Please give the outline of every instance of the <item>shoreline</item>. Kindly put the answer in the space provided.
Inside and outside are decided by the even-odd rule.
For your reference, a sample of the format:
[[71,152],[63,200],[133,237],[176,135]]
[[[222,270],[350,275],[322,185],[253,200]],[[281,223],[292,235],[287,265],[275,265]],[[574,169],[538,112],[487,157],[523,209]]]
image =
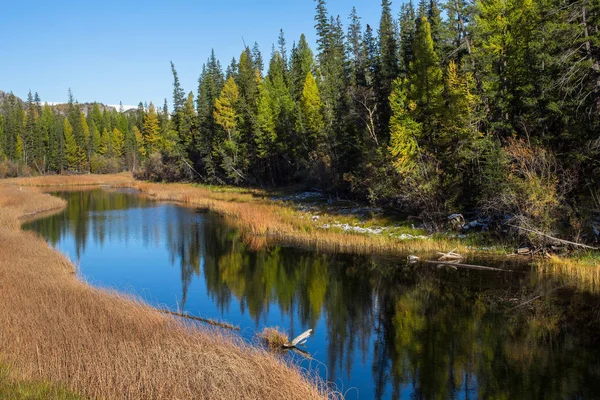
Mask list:
[[260,348],[256,348],[236,337],[213,328],[191,326],[134,299],[91,286],[77,279],[71,262],[34,233],[21,230],[22,221],[38,218],[44,214],[59,212],[67,205],[62,199],[43,193],[41,189],[0,181],[0,265],[0,321],[0,361],[10,370],[10,382],[47,382],[86,397],[119,398],[230,398],[329,398],[341,397],[325,386],[324,382]]
[[[453,250],[463,256],[505,260],[514,257],[542,270],[566,271],[564,266],[588,269],[597,265],[600,274],[600,254],[592,252],[577,252],[565,255],[555,255],[547,258],[516,255],[508,244],[474,233],[465,237],[437,234],[423,236],[423,230],[408,227],[380,217],[372,217],[366,223],[356,216],[328,213],[327,209],[317,211],[315,215],[302,210],[302,204],[283,201],[283,197],[273,199],[273,193],[258,189],[205,186],[187,183],[153,183],[135,180],[130,172],[110,175],[86,175],[66,176],[62,175],[25,178],[15,178],[4,180],[6,184],[29,186],[45,189],[52,187],[62,190],[78,190],[84,188],[111,187],[116,188],[123,187],[134,188],[155,200],[174,202],[184,206],[210,210],[220,215],[243,233],[250,246],[260,247],[279,244],[304,247],[320,251],[389,256],[405,256],[412,254],[426,257]],[[388,235],[380,234],[359,233],[338,228],[344,225],[368,231],[374,224],[378,227],[397,229]],[[322,229],[323,226],[333,226],[333,229]],[[404,240],[397,237],[409,237]]]

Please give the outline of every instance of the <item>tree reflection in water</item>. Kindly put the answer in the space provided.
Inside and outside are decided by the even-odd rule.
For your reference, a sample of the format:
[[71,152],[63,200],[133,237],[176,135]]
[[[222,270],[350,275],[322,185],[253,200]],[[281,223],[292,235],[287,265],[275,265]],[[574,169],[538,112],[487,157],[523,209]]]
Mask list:
[[[548,399],[593,398],[600,394],[600,360],[597,344],[599,328],[598,298],[558,284],[550,278],[531,273],[521,274],[439,269],[364,256],[323,254],[295,248],[275,246],[253,251],[241,235],[215,215],[198,213],[172,205],[158,204],[126,191],[93,190],[58,194],[68,199],[68,207],[63,213],[30,223],[27,228],[38,232],[56,247],[66,236],[74,239],[77,259],[84,253],[89,242],[102,246],[115,240],[145,249],[163,246],[172,266],[181,270],[180,308],[184,309],[196,281],[203,281],[207,295],[203,302],[211,302],[220,311],[218,316],[227,319],[233,303],[238,304],[243,315],[249,315],[257,328],[261,321],[279,319],[281,326],[288,325],[290,335],[295,335],[294,329],[314,328],[323,323],[327,333],[321,340],[311,339],[317,358],[327,366],[327,378],[348,387],[357,386],[361,398],[465,399]],[[356,373],[370,364],[371,380]]]

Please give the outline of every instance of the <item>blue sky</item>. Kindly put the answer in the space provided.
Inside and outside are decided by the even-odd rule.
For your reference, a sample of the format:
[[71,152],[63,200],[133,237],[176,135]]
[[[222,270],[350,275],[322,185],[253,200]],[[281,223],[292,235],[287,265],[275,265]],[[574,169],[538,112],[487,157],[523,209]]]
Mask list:
[[[237,59],[243,48],[242,36],[248,45],[258,42],[267,63],[272,44],[276,43],[279,29],[284,29],[289,49],[301,33],[305,33],[314,51],[314,12],[315,4],[313,0],[295,0],[147,1],[30,1],[4,2],[0,16],[0,90],[13,91],[17,96],[25,98],[29,89],[40,94],[42,101],[65,102],[70,87],[79,102],[97,101],[109,104],[135,105],[140,101],[153,101],[160,104],[172,96],[172,79],[169,62],[174,62],[184,89],[196,91],[198,77],[212,47],[225,67],[234,55]],[[356,6],[364,27],[367,23],[378,27],[381,0],[328,0],[328,8],[331,14],[339,14],[345,25],[352,6]],[[399,11],[401,2],[396,0],[392,6],[395,16]]]

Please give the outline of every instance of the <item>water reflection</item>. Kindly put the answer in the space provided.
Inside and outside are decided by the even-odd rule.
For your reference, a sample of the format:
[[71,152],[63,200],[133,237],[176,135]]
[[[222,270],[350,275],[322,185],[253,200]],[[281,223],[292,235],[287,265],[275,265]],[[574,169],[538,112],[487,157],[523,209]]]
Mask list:
[[187,310],[197,315],[225,320],[240,325],[245,336],[265,325],[278,325],[294,335],[305,329],[315,328],[315,336],[309,340],[307,350],[326,366],[319,373],[350,391],[347,398],[359,398],[464,399],[562,399],[595,398],[600,396],[600,360],[597,348],[599,322],[598,299],[536,275],[440,269],[371,257],[320,254],[295,248],[275,247],[258,251],[251,251],[241,235],[214,215],[200,213],[168,204],[159,204],[128,192],[95,190],[84,192],[58,193],[69,201],[65,212],[32,223],[26,228],[38,231],[52,244],[80,262],[82,275],[94,283],[138,293],[151,302]]

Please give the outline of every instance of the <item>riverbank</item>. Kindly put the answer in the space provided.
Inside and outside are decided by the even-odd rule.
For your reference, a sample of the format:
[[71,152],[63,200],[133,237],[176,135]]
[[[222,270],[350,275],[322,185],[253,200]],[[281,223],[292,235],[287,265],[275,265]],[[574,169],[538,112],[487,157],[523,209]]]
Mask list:
[[[513,254],[514,243],[509,244],[475,233],[468,235],[428,235],[423,230],[416,228],[404,221],[393,220],[380,213],[372,213],[359,207],[333,208],[326,206],[306,206],[294,200],[307,196],[293,196],[277,195],[263,190],[226,187],[211,187],[189,184],[170,183],[166,184],[137,181],[128,173],[111,175],[48,176],[4,180],[8,184],[40,187],[55,186],[65,189],[94,186],[134,187],[155,200],[177,202],[187,206],[210,210],[222,215],[245,234],[249,244],[258,247],[274,244],[285,244],[303,246],[325,251],[365,254],[396,255],[416,254],[426,257],[436,257],[438,252],[447,252],[452,250],[465,256],[482,256],[501,259]],[[600,290],[600,254],[587,252],[583,256],[579,254],[563,257],[538,258],[534,260],[540,270],[572,278],[587,290]],[[527,262],[529,257],[516,256]]]
[[[465,255],[481,252],[481,249],[458,237],[428,236],[423,230],[414,228],[407,224],[398,224],[384,216],[350,213],[341,213],[325,208],[318,211],[304,207],[298,207],[296,203],[263,190],[223,187],[209,187],[190,184],[170,183],[166,184],[135,181],[129,173],[112,175],[53,176],[5,180],[8,184],[41,187],[56,186],[62,189],[83,187],[93,185],[136,188],[155,200],[175,202],[202,209],[209,209],[229,219],[231,223],[245,233],[250,244],[257,246],[272,244],[288,244],[314,248],[318,250],[364,254],[396,255],[409,252],[426,253],[454,250]],[[487,254],[492,255],[504,254],[502,246],[487,248]]]
[[[76,279],[72,263],[35,234],[19,229],[23,218],[30,218],[38,213],[61,210],[65,204],[61,199],[42,193],[40,188],[32,187],[45,181],[50,184],[74,182],[71,177],[34,178],[31,182],[0,180],[0,303],[0,362],[10,369],[8,389],[22,382],[48,382],[86,397],[114,399],[234,398],[287,399],[326,398],[329,394],[322,385],[268,352],[253,347],[216,329],[191,327],[139,302],[91,286]],[[121,175],[78,179],[80,185],[94,184],[128,186],[132,184],[131,176]]]
[[[40,188],[55,186],[61,190],[80,189],[86,186],[129,187],[135,188],[156,200],[174,202],[201,209],[208,209],[224,216],[245,234],[249,244],[259,247],[271,244],[287,244],[308,247],[318,250],[364,254],[394,255],[403,254],[435,255],[440,251],[446,252],[451,250],[467,256],[482,255],[489,257],[503,258],[512,254],[517,243],[503,243],[482,233],[473,233],[468,235],[448,234],[429,235],[406,221],[394,220],[380,213],[374,213],[359,207],[333,208],[326,205],[313,207],[294,201],[309,194],[294,196],[276,195],[265,190],[217,186],[213,187],[180,183],[152,183],[135,180],[130,173],[108,175],[86,175],[66,176],[62,175],[9,179],[3,181],[11,185],[31,186]],[[535,261],[542,268],[564,271],[567,264],[572,268],[582,267],[588,275],[590,269],[600,264],[600,254],[586,252],[564,257],[553,257]]]

